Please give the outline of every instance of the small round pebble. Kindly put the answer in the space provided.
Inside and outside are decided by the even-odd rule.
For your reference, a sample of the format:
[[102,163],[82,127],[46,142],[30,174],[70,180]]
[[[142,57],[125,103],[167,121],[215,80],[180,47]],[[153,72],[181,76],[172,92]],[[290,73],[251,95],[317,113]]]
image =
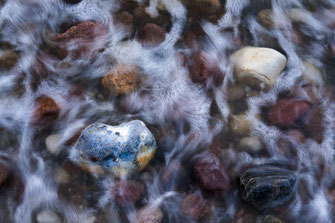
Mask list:
[[62,223],[62,221],[60,217],[53,211],[49,210],[44,210],[40,212],[37,215],[36,219],[37,223]]

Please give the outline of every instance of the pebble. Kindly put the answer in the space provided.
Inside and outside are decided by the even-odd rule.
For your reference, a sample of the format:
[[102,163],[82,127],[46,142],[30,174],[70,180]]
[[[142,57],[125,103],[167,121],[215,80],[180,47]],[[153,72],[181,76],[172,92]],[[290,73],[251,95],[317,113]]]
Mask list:
[[258,19],[260,23],[264,26],[268,28],[274,28],[275,26],[275,24],[272,17],[273,17],[273,14],[271,9],[264,9],[260,11],[258,15]]
[[60,111],[58,106],[54,99],[51,98],[47,96],[42,96],[38,98],[37,98],[35,102],[35,110],[33,120],[34,123],[39,126],[42,126],[50,124],[57,119]]
[[237,51],[231,55],[230,59],[234,66],[234,73],[237,80],[244,84],[259,88],[263,88],[267,89],[273,86],[281,72],[282,72],[286,65],[286,57],[282,54],[274,49],[268,48],[252,47],[248,46],[241,49]]
[[76,4],[81,2],[81,0],[64,0],[64,2],[71,4]]
[[209,202],[203,198],[200,194],[188,194],[184,199],[182,203],[182,207],[181,207],[183,214],[195,220],[198,220],[206,216],[210,213],[211,209]]
[[274,216],[270,215],[264,215],[266,216],[262,216],[258,217],[257,222],[258,223],[284,223],[281,220]]
[[54,172],[55,176],[55,180],[56,182],[61,184],[65,184],[69,182],[71,177],[70,176],[67,172],[66,170],[61,167],[57,167]]
[[289,99],[279,99],[269,110],[267,116],[270,123],[277,126],[283,127],[287,127],[292,125],[298,120],[302,118],[307,114],[311,107],[309,103],[305,101],[301,100]]
[[37,215],[36,219],[37,223],[62,223],[62,221],[61,219],[54,211],[50,210],[44,210],[40,212]]
[[227,89],[227,100],[230,101],[235,101],[243,99],[245,95],[245,90],[243,86],[241,85],[234,85],[232,86],[228,86]]
[[266,210],[280,206],[287,202],[291,197],[296,189],[296,183],[297,179],[296,175],[292,172],[286,169],[278,167],[267,165],[260,165],[249,168],[241,173],[240,178],[240,186],[242,197],[245,200],[249,202],[256,208],[259,210]]
[[134,31],[133,19],[133,15],[129,14],[130,13],[123,11],[125,12],[120,12],[115,15],[114,18],[113,17],[115,23],[120,25],[121,26],[130,33],[133,33]]
[[143,26],[139,28],[138,32],[137,37],[140,41],[140,42],[146,46],[156,46],[163,42],[165,39],[166,32],[165,29],[153,23],[148,23]]
[[10,70],[12,68],[16,65],[20,57],[19,52],[12,50],[4,50],[0,49],[0,69]]
[[10,174],[10,173],[9,169],[5,166],[1,164],[0,165],[0,186],[7,180]]
[[137,223],[158,223],[162,222],[163,218],[163,213],[159,207],[151,207],[147,205],[139,210],[136,215]]
[[260,140],[256,137],[251,137],[250,136],[242,138],[239,144],[240,149],[249,153],[255,153],[261,151],[262,147],[262,144]]
[[103,87],[109,90],[113,93],[118,95],[119,94],[128,94],[134,91],[138,85],[139,80],[138,73],[137,69],[132,66],[128,65],[119,65],[114,68],[105,76],[101,79],[101,83]]
[[324,125],[324,117],[323,113],[320,108],[314,107],[316,108],[312,108],[306,116],[304,123],[306,127],[304,129],[307,134],[307,136],[315,140],[316,142],[320,143],[323,141],[324,135],[324,130],[325,132]]
[[250,124],[245,114],[240,114],[233,117],[230,120],[230,130],[234,133],[241,136],[246,135],[250,132],[249,128]]
[[49,152],[56,155],[61,151],[62,147],[63,146],[59,144],[61,141],[61,135],[56,134],[52,134],[47,137],[45,141],[46,146]]
[[115,202],[121,205],[130,205],[134,204],[141,199],[142,196],[144,191],[144,187],[142,183],[136,181],[130,180],[116,180],[112,188],[112,192],[114,199]]
[[139,120],[135,120],[123,123],[117,126],[112,126],[100,123],[94,123],[84,129],[72,150],[71,157],[76,163],[92,166],[96,166],[101,167],[109,171],[114,175],[118,177],[125,174],[132,174],[141,170],[145,167],[152,158],[157,148],[156,142],[152,134],[143,122]]
[[229,182],[229,178],[226,172],[225,168],[216,155],[210,152],[203,152],[199,157],[195,163],[193,169],[195,177],[197,181],[205,190],[212,191],[220,191],[224,192],[228,191],[230,187]]
[[307,61],[304,62],[303,80],[307,82],[308,83],[313,84],[317,86],[323,86],[324,84],[324,82],[321,71],[313,64]]

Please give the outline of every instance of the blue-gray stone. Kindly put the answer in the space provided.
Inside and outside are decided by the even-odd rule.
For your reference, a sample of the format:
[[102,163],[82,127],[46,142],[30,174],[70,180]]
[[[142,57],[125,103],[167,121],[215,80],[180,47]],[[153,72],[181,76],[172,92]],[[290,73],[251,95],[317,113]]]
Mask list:
[[71,154],[71,158],[82,165],[90,167],[98,166],[105,170],[109,171],[116,176],[120,176],[123,174],[132,174],[144,168],[154,155],[157,147],[155,139],[149,130],[142,121],[134,120],[129,122],[123,123],[118,126],[112,126],[101,123],[95,123],[85,128],[74,146]]

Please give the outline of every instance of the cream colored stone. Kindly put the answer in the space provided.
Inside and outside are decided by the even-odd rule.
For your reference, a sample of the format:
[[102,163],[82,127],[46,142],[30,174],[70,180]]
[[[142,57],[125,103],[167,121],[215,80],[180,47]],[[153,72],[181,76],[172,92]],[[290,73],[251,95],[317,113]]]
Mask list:
[[313,16],[312,13],[304,9],[298,8],[294,8],[290,10],[289,14],[289,18],[290,18],[292,22],[299,22],[303,23],[307,20]]
[[145,206],[138,211],[136,216],[137,222],[138,223],[159,223],[162,221],[163,217],[163,213],[159,207],[155,207]]
[[46,146],[49,152],[53,154],[57,154],[61,151],[62,147],[61,143],[60,145],[61,140],[61,136],[57,134],[52,134],[47,137],[45,141]]
[[61,167],[57,167],[55,170],[54,175],[55,173],[55,180],[57,183],[64,184],[68,183],[70,181],[70,177],[68,173]]
[[234,85],[232,86],[228,86],[227,89],[227,100],[230,101],[234,101],[242,99],[245,95],[245,91],[243,86],[239,85]]
[[230,128],[235,134],[240,135],[247,135],[249,132],[249,122],[246,118],[246,115],[244,114],[239,114],[241,115],[237,115],[231,118],[230,123]]
[[44,210],[40,212],[37,215],[36,219],[37,223],[60,223],[62,222],[60,217],[54,212],[50,210]]
[[287,61],[285,56],[277,51],[270,48],[251,47],[249,46],[241,49],[237,51],[232,55],[230,59],[234,66],[234,72],[236,79],[242,83],[255,87],[268,89],[273,86],[279,75],[285,67]]
[[262,148],[262,144],[260,140],[256,137],[252,137],[248,136],[241,139],[239,146],[242,151],[245,151],[250,153],[259,152]]
[[304,64],[304,68],[303,77],[302,75],[303,80],[309,83],[314,84],[316,85],[321,86],[324,84],[324,80],[323,80],[321,71],[313,64],[308,61],[305,61]]

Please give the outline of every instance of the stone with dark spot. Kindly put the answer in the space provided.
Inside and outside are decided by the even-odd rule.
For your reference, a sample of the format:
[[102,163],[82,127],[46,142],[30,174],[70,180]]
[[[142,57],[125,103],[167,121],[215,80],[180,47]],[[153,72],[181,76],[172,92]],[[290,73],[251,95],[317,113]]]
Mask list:
[[242,199],[247,201],[259,210],[266,210],[277,207],[286,203],[291,197],[296,189],[296,184],[297,178],[295,174],[289,170],[279,167],[268,165],[260,165],[249,168],[241,173],[240,178],[240,187],[241,191]]
[[307,102],[302,100],[288,99],[279,99],[269,110],[267,116],[270,123],[277,126],[282,127],[287,127],[292,125],[297,121],[306,115],[310,108],[310,104]]
[[220,161],[216,155],[210,152],[204,152],[206,153],[202,153],[196,162],[193,168],[196,179],[199,184],[205,189],[209,191],[221,191],[225,192],[229,190],[229,179],[225,169],[223,165]]
[[195,220],[198,220],[206,216],[210,213],[211,209],[209,202],[203,198],[200,194],[190,194],[186,196],[182,203],[182,207],[181,207],[183,214]]
[[142,196],[144,191],[144,187],[142,183],[136,181],[128,180],[116,180],[112,188],[112,192],[115,202],[121,205],[129,205],[134,204],[141,199]]
[[59,112],[59,108],[56,102],[51,98],[47,96],[40,96],[35,102],[35,111],[33,119],[33,123],[38,126],[42,126],[50,124],[58,118]]
[[156,46],[163,42],[165,39],[166,32],[165,29],[155,24],[151,23],[148,23],[143,26],[139,28],[137,36],[140,42],[146,46]]

